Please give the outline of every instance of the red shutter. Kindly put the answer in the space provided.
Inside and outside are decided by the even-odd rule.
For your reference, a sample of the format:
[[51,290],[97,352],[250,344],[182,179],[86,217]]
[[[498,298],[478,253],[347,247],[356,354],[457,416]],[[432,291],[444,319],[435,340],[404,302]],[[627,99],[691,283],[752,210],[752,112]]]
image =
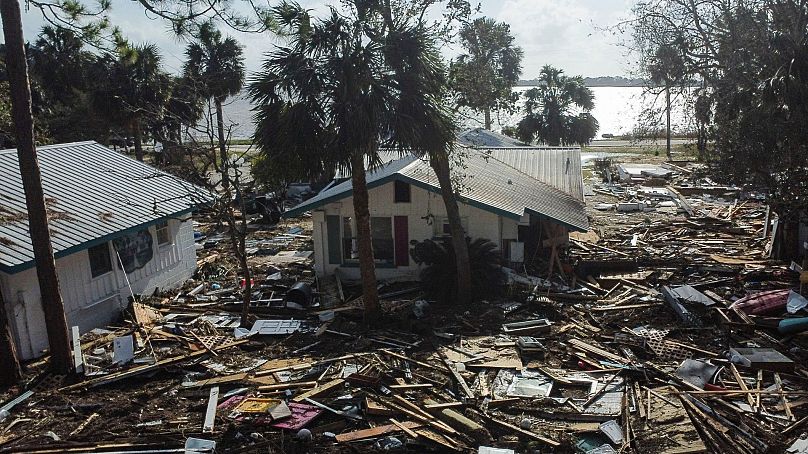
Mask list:
[[408,224],[408,216],[395,216],[394,219],[395,255],[395,266],[409,266],[409,247]]

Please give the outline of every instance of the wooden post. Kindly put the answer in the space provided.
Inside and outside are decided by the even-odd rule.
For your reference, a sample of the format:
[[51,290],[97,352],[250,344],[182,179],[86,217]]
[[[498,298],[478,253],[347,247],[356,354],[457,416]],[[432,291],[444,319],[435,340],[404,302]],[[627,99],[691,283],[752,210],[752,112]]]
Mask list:
[[0,13],[6,45],[6,62],[11,94],[12,110],[20,171],[27,206],[29,230],[34,254],[43,310],[50,349],[50,366],[55,373],[69,373],[72,369],[72,358],[68,330],[63,303],[60,293],[55,261],[51,244],[46,208],[35,144],[31,95],[19,4],[18,0],[1,0],[0,5]]

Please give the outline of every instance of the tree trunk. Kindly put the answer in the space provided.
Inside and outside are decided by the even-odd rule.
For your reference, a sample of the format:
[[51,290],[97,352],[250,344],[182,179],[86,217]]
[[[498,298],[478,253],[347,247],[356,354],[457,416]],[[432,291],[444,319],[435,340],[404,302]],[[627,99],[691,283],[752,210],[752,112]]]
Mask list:
[[666,150],[667,158],[670,162],[672,160],[671,143],[671,113],[670,90],[670,85],[666,85]]
[[0,291],[0,363],[3,365],[0,369],[0,386],[4,387],[12,385],[19,381],[22,377],[22,373],[16,349],[16,346],[12,335],[6,309],[6,304]]
[[491,130],[492,124],[491,113],[491,109],[487,107],[484,109],[485,121],[485,129],[487,130]]
[[468,244],[466,240],[466,234],[463,228],[456,196],[452,187],[448,156],[445,151],[439,155],[431,157],[430,163],[437,176],[446,209],[451,235],[457,270],[457,283],[456,304],[463,307],[471,303],[472,298],[471,281],[471,271]]
[[225,138],[222,104],[222,99],[217,97],[214,98],[217,122],[217,129],[221,164],[222,178],[222,186],[225,190],[230,186],[229,165],[229,160]]
[[142,144],[142,136],[141,127],[139,119],[133,120],[132,131],[134,143],[135,154],[136,160],[143,162],[144,160],[144,154]]
[[50,367],[56,374],[69,373],[73,368],[68,331],[63,302],[60,293],[57,273],[51,243],[45,202],[35,145],[31,95],[19,5],[18,0],[0,0],[0,9],[6,46],[6,62],[11,94],[12,110],[20,171],[26,200],[29,228],[34,255],[46,328],[50,349]]
[[379,307],[377,283],[375,272],[375,265],[372,246],[372,241],[370,224],[369,199],[364,162],[364,155],[358,152],[354,152],[351,159],[351,167],[353,191],[353,201],[357,230],[357,237],[360,271],[363,288],[363,296],[365,312],[365,320],[366,324],[379,315]]

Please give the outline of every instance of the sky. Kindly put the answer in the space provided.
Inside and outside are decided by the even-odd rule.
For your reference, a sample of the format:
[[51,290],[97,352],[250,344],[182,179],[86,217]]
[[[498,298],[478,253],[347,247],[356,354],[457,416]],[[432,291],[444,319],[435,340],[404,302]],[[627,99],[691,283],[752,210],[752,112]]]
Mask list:
[[[631,72],[623,49],[618,44],[620,39],[605,29],[628,17],[633,0],[474,0],[480,2],[480,14],[510,24],[516,42],[524,51],[522,79],[534,79],[543,65],[549,64],[562,69],[568,74],[588,77],[599,76],[627,76]],[[165,22],[151,18],[135,0],[112,0],[111,22],[121,28],[128,40],[136,43],[147,42],[156,44],[162,51],[166,70],[179,74],[184,58],[183,51],[187,43],[173,36]],[[248,73],[258,70],[264,54],[272,50],[279,39],[267,34],[243,34],[222,30],[238,39],[244,45],[245,63]],[[23,11],[24,32],[27,40],[34,41],[44,22],[38,10]],[[300,4],[320,13],[327,11],[327,6],[339,2],[324,0],[298,0]],[[463,49],[447,48],[442,51],[447,59],[456,57]]]

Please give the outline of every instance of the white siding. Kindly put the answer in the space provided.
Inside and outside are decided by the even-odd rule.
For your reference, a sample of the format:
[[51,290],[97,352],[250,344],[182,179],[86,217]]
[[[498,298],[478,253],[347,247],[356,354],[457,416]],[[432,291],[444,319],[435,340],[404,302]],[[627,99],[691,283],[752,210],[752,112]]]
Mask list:
[[[435,225],[428,224],[426,217],[431,214],[433,219],[446,218],[446,210],[441,196],[411,185],[411,203],[394,203],[394,183],[386,184],[369,190],[370,216],[377,217],[408,216],[408,240],[422,241],[435,236]],[[359,268],[328,264],[328,243],[326,238],[325,215],[337,215],[341,217],[353,217],[353,200],[351,196],[337,202],[325,205],[319,210],[313,212],[314,233],[315,269],[318,275],[332,274],[339,267],[340,273],[346,277],[355,279],[359,277]],[[501,248],[503,238],[515,239],[518,221],[508,218],[504,218],[495,214],[460,202],[460,214],[468,228],[467,234],[472,238],[486,238]],[[418,267],[410,258],[410,266],[393,268],[377,267],[376,272],[378,279],[413,279],[418,277]],[[503,232],[507,232],[507,236],[503,237]]]
[[[81,334],[95,327],[103,327],[119,317],[128,304],[131,293],[123,272],[116,264],[117,256],[112,255],[113,271],[95,278],[91,276],[87,249],[56,260],[57,268],[68,326],[79,326]],[[151,295],[156,289],[171,289],[181,284],[193,274],[196,264],[196,254],[193,236],[193,221],[188,218],[183,220],[170,220],[169,225],[173,239],[172,244],[157,246],[155,226],[149,227],[152,234],[154,256],[144,267],[131,273],[128,277],[135,294]],[[30,268],[12,275],[0,274],[0,289],[6,302],[21,356],[25,359],[37,357],[48,345],[35,268]]]

